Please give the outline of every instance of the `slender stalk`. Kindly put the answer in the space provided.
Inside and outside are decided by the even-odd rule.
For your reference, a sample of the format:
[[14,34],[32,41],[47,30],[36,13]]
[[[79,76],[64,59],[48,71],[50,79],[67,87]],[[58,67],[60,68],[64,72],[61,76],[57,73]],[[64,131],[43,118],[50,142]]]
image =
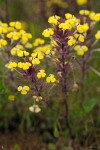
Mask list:
[[[85,98],[85,85],[84,85],[84,81],[85,81],[85,65],[86,65],[83,57],[83,60],[82,60],[82,68],[81,69],[83,69],[81,70],[81,104],[84,101]],[[84,57],[84,56],[83,56]]]
[[63,53],[62,56],[62,80],[63,78],[62,83],[63,81],[62,86],[63,99],[63,103],[65,108],[65,113],[66,125],[69,131],[69,132],[71,139],[74,139],[75,136],[74,135],[72,129],[70,125],[69,118],[69,111],[68,104],[66,100],[67,96],[67,91],[68,93],[66,82],[67,81],[66,76],[65,62],[65,59]]

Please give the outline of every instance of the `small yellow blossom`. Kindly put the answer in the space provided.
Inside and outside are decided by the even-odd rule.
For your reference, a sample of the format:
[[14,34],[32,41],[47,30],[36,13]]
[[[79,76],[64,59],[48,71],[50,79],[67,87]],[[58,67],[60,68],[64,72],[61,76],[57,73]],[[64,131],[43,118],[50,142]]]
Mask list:
[[46,75],[45,70],[40,70],[37,74],[37,78],[44,78]]
[[8,100],[13,101],[15,100],[15,96],[13,95],[9,95],[8,98]]
[[65,15],[66,19],[72,19],[73,16],[71,15],[73,14],[67,13]]
[[43,53],[40,51],[38,52],[34,52],[30,55],[34,58],[43,59],[44,57]]
[[7,34],[7,38],[9,38],[13,40],[17,40],[21,38],[21,36],[19,32],[11,32]]
[[98,41],[100,38],[100,31],[99,29],[95,35],[95,37]]
[[74,35],[75,39],[76,39],[80,42],[84,42],[85,41],[85,37],[81,34],[75,33]]
[[77,53],[77,55],[83,56],[86,51],[88,51],[88,47],[84,45],[83,46],[77,45],[74,47],[74,49]]
[[100,13],[90,12],[89,17],[90,19],[97,22],[98,21],[100,21]]
[[34,104],[34,105],[29,107],[29,109],[31,112],[38,113],[41,111],[40,107],[38,105]]
[[56,16],[53,16],[49,17],[48,22],[51,24],[57,25],[58,21],[60,18],[61,17],[54,15]]
[[83,5],[87,3],[87,0],[76,0],[77,4],[79,5]]
[[4,34],[8,32],[8,25],[5,23],[0,22],[0,34]]
[[32,63],[33,65],[37,65],[40,64],[40,60],[37,58],[32,58]]
[[21,92],[22,95],[26,95],[29,90],[30,90],[29,86],[22,86],[24,87],[20,86],[16,89]]
[[54,33],[53,28],[47,28],[49,29],[45,29],[42,33],[43,36],[45,37],[49,37],[53,35]]
[[28,62],[22,63],[23,62],[18,62],[18,68],[25,70],[28,70],[31,66],[32,64]]
[[3,39],[0,39],[0,48],[1,48],[7,45],[7,41]]
[[29,48],[29,49],[33,47],[31,43],[28,42],[24,44],[25,48]]
[[81,15],[86,15],[86,16],[90,14],[90,11],[88,10],[80,10],[79,13]]
[[50,74],[46,79],[47,84],[48,83],[52,83],[56,82],[56,79],[54,75],[52,74]]
[[12,69],[17,67],[17,63],[15,62],[9,62],[8,67],[7,65],[8,69]]
[[22,24],[18,21],[14,22],[10,22],[9,24],[10,26],[15,28],[19,30],[22,28]]
[[34,40],[33,46],[37,46],[42,45],[46,42],[42,39],[38,38],[36,40],[35,38],[35,42]]
[[68,46],[72,46],[76,43],[76,39],[72,36],[69,36],[68,39],[69,39],[68,42]]
[[87,31],[89,28],[89,27],[88,23],[84,23],[86,24],[80,25],[77,26],[77,30],[79,33],[83,33]]

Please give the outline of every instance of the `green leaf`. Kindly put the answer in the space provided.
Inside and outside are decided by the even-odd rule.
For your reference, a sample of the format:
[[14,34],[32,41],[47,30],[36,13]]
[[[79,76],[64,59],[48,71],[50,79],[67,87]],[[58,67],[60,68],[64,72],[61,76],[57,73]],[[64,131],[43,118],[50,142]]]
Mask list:
[[83,104],[83,108],[86,114],[87,113],[88,113],[93,110],[93,109],[97,103],[97,101],[94,97],[93,99],[87,100],[85,100]]
[[59,136],[59,132],[57,126],[54,128],[54,135],[57,139]]

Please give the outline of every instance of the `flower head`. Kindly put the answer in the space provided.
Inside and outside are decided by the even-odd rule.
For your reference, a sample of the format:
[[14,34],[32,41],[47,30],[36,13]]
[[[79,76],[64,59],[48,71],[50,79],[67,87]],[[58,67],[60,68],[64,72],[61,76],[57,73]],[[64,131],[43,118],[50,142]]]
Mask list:
[[20,86],[16,89],[19,91],[21,91],[22,96],[23,95],[26,95],[29,90],[30,90],[29,86],[22,86],[24,87]]

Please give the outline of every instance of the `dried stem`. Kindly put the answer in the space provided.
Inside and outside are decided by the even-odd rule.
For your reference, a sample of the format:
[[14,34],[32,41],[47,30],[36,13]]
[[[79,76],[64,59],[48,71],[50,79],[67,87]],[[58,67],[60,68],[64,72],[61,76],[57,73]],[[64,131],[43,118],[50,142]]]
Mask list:
[[[67,81],[66,76],[65,62],[65,59],[63,53],[62,56],[62,80],[63,78],[62,83],[63,81],[62,86],[63,99],[63,103],[65,108],[65,116],[67,128],[68,128],[71,139],[74,139],[75,136],[73,134],[72,129],[70,125],[69,118],[69,111],[68,104],[66,100],[67,96],[67,91],[68,93],[66,82]],[[62,46],[62,50],[63,52],[63,48]]]
[[[85,98],[85,86],[84,86],[84,80],[85,80],[85,65],[87,64],[85,62],[83,57],[83,60],[82,60],[82,68],[81,69],[83,69],[81,70],[81,102],[83,102]],[[83,56],[84,57],[84,56]]]

